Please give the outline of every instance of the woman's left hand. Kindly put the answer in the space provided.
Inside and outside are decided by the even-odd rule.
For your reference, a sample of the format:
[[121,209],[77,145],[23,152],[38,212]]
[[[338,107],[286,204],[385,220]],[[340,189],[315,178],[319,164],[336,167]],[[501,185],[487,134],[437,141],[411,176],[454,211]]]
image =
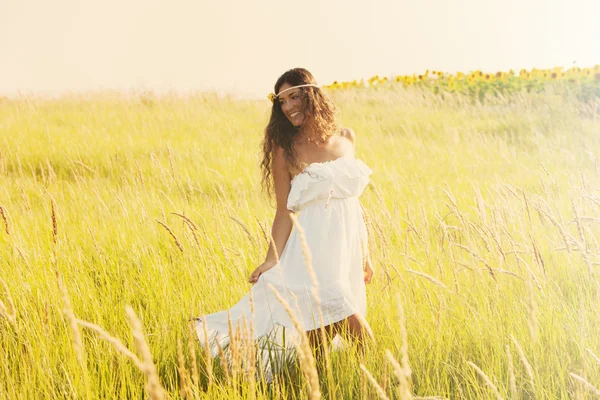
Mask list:
[[364,276],[364,281],[367,285],[368,284],[372,281],[373,273],[373,269],[372,269],[370,257],[367,257],[367,259],[365,263]]

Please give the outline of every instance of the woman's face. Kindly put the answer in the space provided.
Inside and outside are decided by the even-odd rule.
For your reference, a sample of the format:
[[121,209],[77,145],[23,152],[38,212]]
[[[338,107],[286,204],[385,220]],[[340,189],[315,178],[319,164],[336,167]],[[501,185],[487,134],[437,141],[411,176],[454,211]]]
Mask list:
[[277,100],[280,104],[282,110],[290,122],[295,126],[301,126],[305,119],[304,108],[304,99],[305,95],[299,87],[282,93],[285,90],[294,86],[287,83],[284,83],[279,90],[280,95],[278,95]]

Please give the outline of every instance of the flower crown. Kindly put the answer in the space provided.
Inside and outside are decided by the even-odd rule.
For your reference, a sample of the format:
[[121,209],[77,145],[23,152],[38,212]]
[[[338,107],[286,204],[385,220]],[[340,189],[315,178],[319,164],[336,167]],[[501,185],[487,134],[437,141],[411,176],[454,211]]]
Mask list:
[[268,98],[273,104],[275,100],[280,94],[281,94],[292,89],[302,87],[308,87],[310,86],[319,88],[319,86],[315,84],[301,84],[303,85],[299,85],[288,88],[282,91],[277,94],[271,93],[269,93]]

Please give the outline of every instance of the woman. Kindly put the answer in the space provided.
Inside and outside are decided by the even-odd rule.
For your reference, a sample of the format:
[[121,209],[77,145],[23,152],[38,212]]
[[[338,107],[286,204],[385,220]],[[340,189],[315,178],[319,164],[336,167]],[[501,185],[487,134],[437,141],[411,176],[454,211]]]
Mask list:
[[[229,310],[222,311],[196,319],[196,328],[202,344],[206,343],[207,335],[222,346],[228,342],[229,330],[251,321],[255,340],[266,336],[282,327],[294,329],[294,322],[276,296],[283,298],[292,308],[293,316],[307,333],[315,347],[319,344],[319,328],[324,327],[330,339],[339,334],[362,343],[370,329],[364,318],[366,311],[366,296],[365,283],[370,283],[373,272],[368,250],[368,236],[359,197],[370,180],[371,169],[361,160],[354,158],[355,134],[349,129],[340,129],[335,120],[335,107],[320,89],[311,73],[304,68],[295,68],[284,73],[275,83],[274,92],[269,97],[273,103],[270,120],[266,128],[263,143],[263,186],[269,196],[274,191],[276,199],[276,211],[272,228],[272,240],[264,262],[251,273],[249,280],[253,285],[250,292]],[[297,221],[304,235],[293,229],[292,213],[298,213]],[[305,254],[307,246],[311,257],[307,260]]]

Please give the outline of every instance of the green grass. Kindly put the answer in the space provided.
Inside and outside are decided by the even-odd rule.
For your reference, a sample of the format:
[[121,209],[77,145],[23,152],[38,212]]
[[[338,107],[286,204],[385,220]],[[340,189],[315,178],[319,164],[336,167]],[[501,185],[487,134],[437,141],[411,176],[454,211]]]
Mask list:
[[[414,395],[474,399],[495,397],[468,361],[481,368],[505,399],[512,396],[507,348],[512,356],[517,398],[591,398],[591,392],[569,374],[573,372],[600,388],[600,309],[600,147],[598,103],[581,103],[574,95],[514,94],[506,98],[489,98],[482,104],[457,94],[441,98],[423,89],[398,90],[360,90],[331,92],[340,111],[340,122],[357,133],[357,155],[373,169],[372,183],[360,198],[370,220],[370,245],[377,276],[368,288],[368,318],[377,339],[361,360],[354,349],[332,355],[333,387],[323,374],[320,385],[324,398],[376,398],[376,392],[358,366],[362,361],[390,398],[398,398],[398,381],[384,352],[388,348],[399,361],[402,345],[397,298],[403,306]],[[138,355],[125,309],[129,304],[141,320],[161,384],[172,398],[180,398],[177,341],[182,342],[189,374],[191,362],[187,319],[230,307],[250,289],[246,277],[264,258],[267,248],[261,229],[270,230],[274,209],[260,193],[259,146],[270,110],[268,101],[243,101],[206,95],[187,98],[101,94],[55,100],[29,99],[0,101],[0,204],[7,217],[9,235],[0,219],[0,274],[9,292],[0,287],[0,298],[10,315],[9,297],[14,303],[16,319],[0,318],[0,398],[144,398],[146,378],[133,362],[92,331],[81,327],[85,363],[80,366],[56,273],[65,283],[75,317],[101,326]],[[309,398],[303,375],[293,368],[273,386],[259,382],[255,392],[249,392],[249,381],[242,377],[229,386],[216,361],[216,381],[208,388],[201,346],[192,341],[202,380],[194,393],[200,398]],[[198,227],[199,247],[181,218],[171,213],[186,214]],[[169,226],[183,247],[181,252],[159,220]],[[51,203],[55,204],[57,228],[54,244]],[[517,342],[531,367],[532,381],[520,355]]]

